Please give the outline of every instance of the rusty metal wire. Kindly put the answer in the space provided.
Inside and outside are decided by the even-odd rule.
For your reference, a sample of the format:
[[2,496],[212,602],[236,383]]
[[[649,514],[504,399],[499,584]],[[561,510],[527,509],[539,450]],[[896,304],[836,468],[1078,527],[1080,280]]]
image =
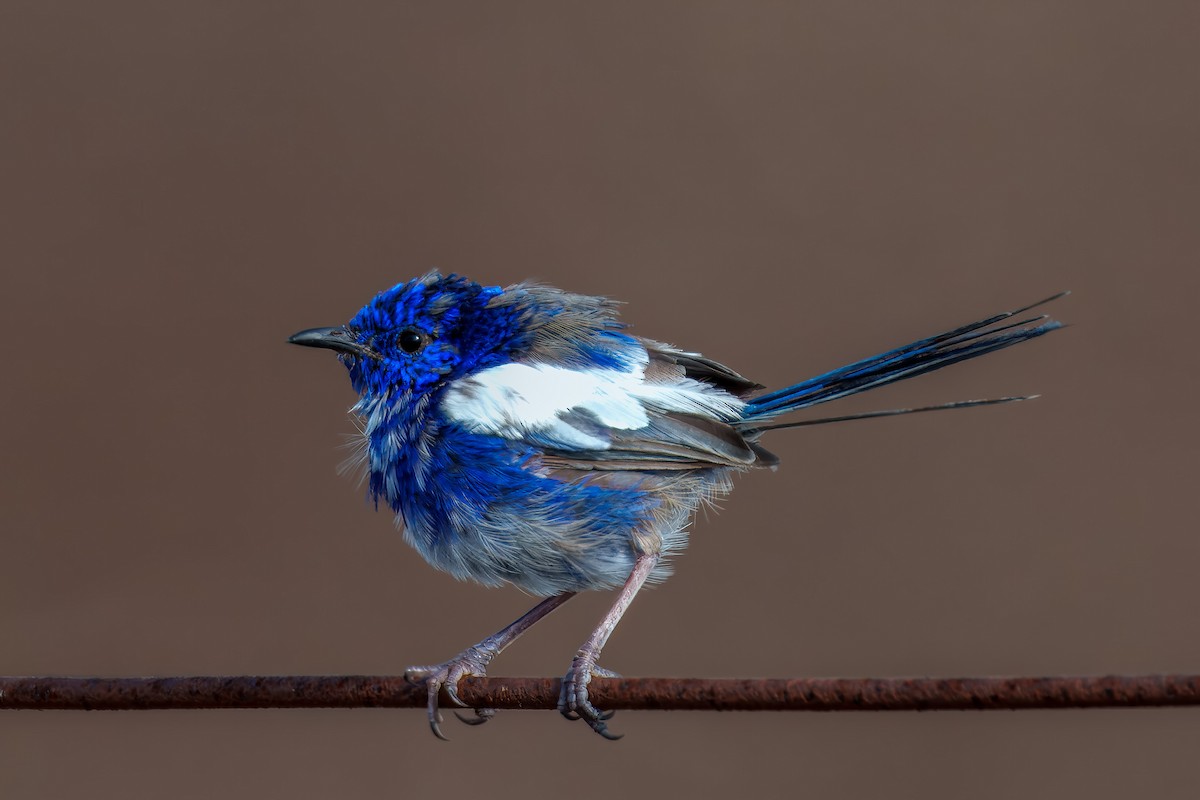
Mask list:
[[[595,679],[591,685],[591,697],[601,709],[791,711],[1028,709],[1200,705],[1200,675],[1149,675],[1145,676],[834,679],[703,679],[647,678]],[[426,701],[425,689],[394,676],[240,676],[228,677],[110,678],[0,677],[0,709],[117,710],[249,708],[424,708]],[[553,709],[557,704],[560,682],[557,678],[464,678],[458,692],[471,707]]]

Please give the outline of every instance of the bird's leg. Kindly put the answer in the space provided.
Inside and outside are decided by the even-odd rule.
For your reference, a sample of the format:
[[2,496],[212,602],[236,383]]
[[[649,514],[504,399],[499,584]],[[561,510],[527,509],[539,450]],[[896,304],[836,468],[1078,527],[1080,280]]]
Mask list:
[[[439,695],[443,685],[451,700],[460,706],[466,707],[457,694],[458,682],[465,676],[484,676],[490,662],[531,627],[573,596],[576,592],[566,592],[545,599],[524,615],[497,633],[469,648],[443,664],[421,667],[410,667],[405,670],[405,679],[411,682],[424,682],[428,691],[428,719],[434,735],[443,740],[448,740],[440,728],[441,717],[438,708]],[[494,714],[493,709],[478,709],[476,720],[471,720],[468,724],[482,724]]]
[[602,713],[588,701],[588,685],[593,677],[616,677],[615,673],[599,668],[597,662],[604,646],[625,612],[659,560],[659,554],[643,554],[638,557],[633,569],[608,613],[579,650],[563,679],[558,710],[569,719],[582,718],[600,735],[613,741],[622,737],[610,733],[605,722],[611,715]]

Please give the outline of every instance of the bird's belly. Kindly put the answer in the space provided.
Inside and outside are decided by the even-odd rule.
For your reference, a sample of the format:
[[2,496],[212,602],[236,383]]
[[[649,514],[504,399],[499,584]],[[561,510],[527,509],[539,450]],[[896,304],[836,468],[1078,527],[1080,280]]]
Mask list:
[[614,588],[625,583],[640,552],[653,552],[665,557],[649,579],[657,583],[671,574],[666,559],[686,546],[686,526],[699,503],[713,492],[713,482],[699,477],[646,489],[611,489],[580,482],[567,482],[525,474],[520,485],[506,485],[506,481],[472,481],[469,492],[460,487],[436,497],[426,492],[401,509],[406,538],[431,565],[460,579],[490,585],[513,584],[525,592],[542,597],[569,591]]

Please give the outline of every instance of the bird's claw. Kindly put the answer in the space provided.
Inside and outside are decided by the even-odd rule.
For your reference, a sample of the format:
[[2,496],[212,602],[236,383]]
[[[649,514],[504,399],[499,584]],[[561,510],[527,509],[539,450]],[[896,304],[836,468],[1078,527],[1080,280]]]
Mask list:
[[614,716],[615,711],[602,712],[591,703],[588,697],[588,686],[593,677],[610,678],[620,678],[618,673],[597,666],[592,659],[584,656],[577,656],[563,679],[558,708],[559,712],[568,720],[584,719],[594,731],[606,739],[614,741],[622,738],[623,734],[612,734],[605,723]]
[[[409,667],[404,674],[405,679],[412,684],[424,683],[428,693],[427,714],[431,730],[436,737],[444,741],[450,740],[441,730],[442,717],[438,707],[440,693],[444,687],[447,696],[453,703],[464,708],[469,706],[458,696],[458,685],[462,678],[470,676],[486,676],[486,665],[491,661],[490,655],[473,646],[447,662],[439,665],[420,667]],[[475,709],[477,719],[471,720],[459,716],[460,720],[472,725],[483,724],[495,714],[494,709]]]
[[455,710],[455,716],[464,724],[471,726],[476,726],[484,724],[496,715],[496,709],[490,708],[478,708],[473,709],[474,717],[468,717]]

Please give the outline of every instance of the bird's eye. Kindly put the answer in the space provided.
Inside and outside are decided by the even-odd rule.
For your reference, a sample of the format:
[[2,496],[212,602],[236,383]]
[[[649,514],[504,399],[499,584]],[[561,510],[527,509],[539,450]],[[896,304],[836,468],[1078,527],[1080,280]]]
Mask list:
[[419,351],[428,343],[429,339],[428,335],[418,330],[411,328],[407,328],[400,333],[397,339],[397,343],[401,350],[408,354],[413,354]]

